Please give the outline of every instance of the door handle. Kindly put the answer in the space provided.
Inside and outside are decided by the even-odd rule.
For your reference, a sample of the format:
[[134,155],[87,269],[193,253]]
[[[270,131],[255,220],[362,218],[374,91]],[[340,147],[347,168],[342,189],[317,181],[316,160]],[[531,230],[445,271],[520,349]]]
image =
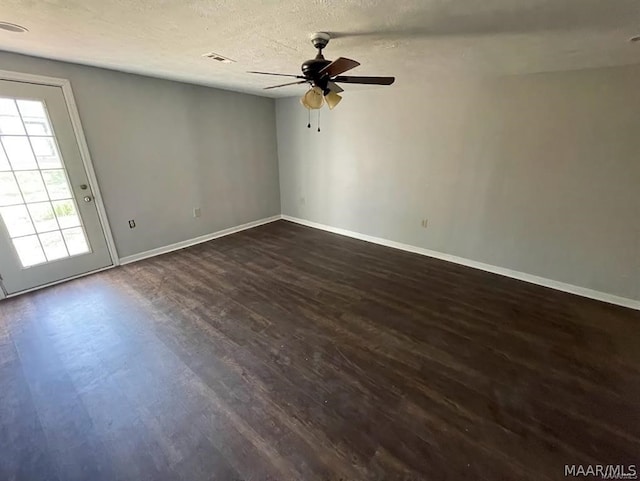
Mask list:
[[92,197],[90,196],[85,196],[84,199],[84,201],[88,203],[92,201]]

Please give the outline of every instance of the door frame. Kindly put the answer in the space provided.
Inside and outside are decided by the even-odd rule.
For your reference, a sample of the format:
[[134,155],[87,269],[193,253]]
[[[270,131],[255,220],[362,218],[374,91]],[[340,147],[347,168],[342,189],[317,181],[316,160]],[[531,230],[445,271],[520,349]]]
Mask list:
[[[74,278],[114,267],[119,265],[119,259],[104,205],[88,147],[81,123],[79,114],[71,86],[71,82],[67,79],[10,71],[0,69],[0,80],[15,81],[34,84],[52,86],[61,88],[76,140],[92,192],[101,226],[112,262],[111,266],[82,274]],[[0,291],[0,298],[18,295],[69,280],[65,279],[10,295],[6,295],[3,287]]]

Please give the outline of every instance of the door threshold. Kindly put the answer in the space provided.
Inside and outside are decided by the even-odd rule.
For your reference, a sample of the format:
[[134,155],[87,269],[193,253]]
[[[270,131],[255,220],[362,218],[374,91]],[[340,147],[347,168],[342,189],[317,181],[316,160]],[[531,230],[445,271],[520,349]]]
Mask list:
[[117,266],[112,264],[108,266],[98,269],[90,271],[66,278],[24,290],[9,294],[5,293],[5,299],[16,297],[20,295],[28,293],[56,285],[90,275],[94,274],[114,268]]

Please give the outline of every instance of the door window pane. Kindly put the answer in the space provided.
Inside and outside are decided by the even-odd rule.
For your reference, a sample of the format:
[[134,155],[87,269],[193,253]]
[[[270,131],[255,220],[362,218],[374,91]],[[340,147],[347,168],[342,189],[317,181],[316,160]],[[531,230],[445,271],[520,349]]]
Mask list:
[[87,244],[85,235],[81,227],[75,228],[62,230],[70,255],[74,255],[81,254],[89,252],[89,248]]
[[40,168],[42,169],[55,168],[61,168],[62,166],[54,138],[50,137],[31,137],[30,140]]
[[0,97],[0,115],[9,116],[18,116],[18,111],[14,99],[8,98]]
[[0,98],[0,134],[19,135],[24,135],[25,133],[14,99]]
[[0,138],[6,154],[9,160],[13,170],[24,170],[37,169],[37,165],[28,138],[21,136],[17,137],[4,136]]
[[80,226],[80,220],[76,210],[75,205],[72,199],[57,201],[52,202],[58,222],[61,228]]
[[17,184],[13,172],[0,172],[0,206],[12,205],[22,203],[22,199],[19,188]]
[[24,135],[24,130],[21,119],[18,117],[12,117],[8,116],[0,115],[0,134],[19,135]]
[[48,200],[47,190],[46,190],[39,171],[17,171],[15,174],[22,193],[26,202],[36,202]]
[[11,238],[17,237],[36,233],[33,226],[25,205],[18,205],[16,206],[4,207],[0,208],[0,214]]
[[43,170],[42,173],[49,195],[50,199],[55,200],[60,199],[71,198],[71,195],[66,176],[64,170],[60,169],[58,170]]
[[68,255],[66,247],[60,231],[55,231],[51,232],[45,233],[39,235],[40,240],[44,249],[47,260],[50,261],[66,257],[68,257]]
[[55,230],[59,228],[52,206],[49,202],[41,202],[43,203],[28,204],[28,208],[31,215],[32,220],[35,225],[36,231],[40,233]]
[[0,171],[7,171],[11,169],[11,168],[3,148],[1,144],[0,145]]
[[18,107],[28,134],[31,135],[52,135],[52,132],[44,106],[44,105],[41,101],[29,100],[17,100]]
[[42,263],[46,261],[45,256],[38,239],[36,235],[32,235],[30,236],[17,238],[12,240],[13,243],[23,267],[27,267]]

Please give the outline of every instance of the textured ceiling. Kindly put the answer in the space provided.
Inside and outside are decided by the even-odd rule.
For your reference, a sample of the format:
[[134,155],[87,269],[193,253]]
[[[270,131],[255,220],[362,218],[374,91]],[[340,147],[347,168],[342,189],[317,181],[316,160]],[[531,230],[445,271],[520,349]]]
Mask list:
[[[247,74],[245,70],[264,70],[297,74],[302,61],[316,54],[307,37],[312,31],[328,31],[336,34],[324,53],[327,58],[346,56],[360,61],[362,65],[353,71],[354,75],[396,75],[398,85],[453,75],[497,75],[586,68],[640,63],[640,43],[630,43],[627,38],[640,33],[640,0],[348,0],[56,0],[1,0],[0,20],[25,25],[30,32],[18,34],[0,30],[0,49],[50,58],[179,80],[270,96],[286,96],[304,92],[304,85],[263,92],[262,87],[280,83],[282,78]],[[238,62],[228,65],[203,58],[202,54],[211,51],[232,58]],[[372,88],[348,85],[349,89]]]

